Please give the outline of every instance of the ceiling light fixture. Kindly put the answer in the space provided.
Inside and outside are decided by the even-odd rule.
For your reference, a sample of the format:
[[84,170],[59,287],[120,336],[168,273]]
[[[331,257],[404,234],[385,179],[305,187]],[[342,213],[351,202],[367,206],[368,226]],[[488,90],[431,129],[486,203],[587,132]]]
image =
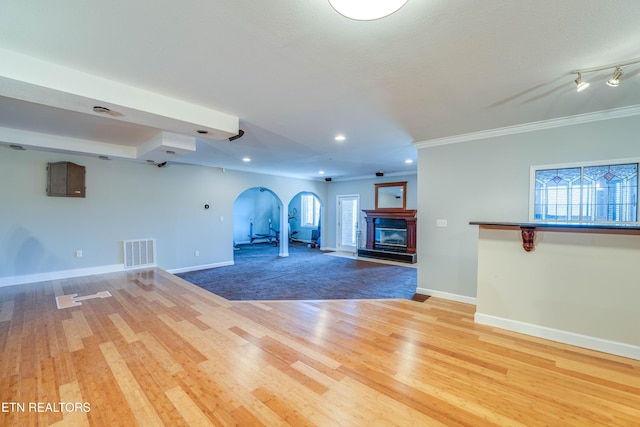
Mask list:
[[390,15],[397,11],[405,5],[408,0],[329,0],[330,5],[340,14],[350,19],[366,21],[379,19]]
[[411,159],[406,159],[405,162],[405,164],[412,164],[413,162],[413,160]]
[[571,71],[572,74],[577,74],[577,78],[575,80],[577,92],[581,92],[591,85],[587,82],[582,80],[582,74],[591,73],[613,69],[614,71],[612,77],[606,81],[606,84],[611,87],[618,87],[620,83],[620,79],[623,74],[622,67],[640,63],[640,58],[621,63],[598,67],[595,67]]
[[622,77],[623,72],[621,68],[617,66],[612,77],[608,80],[607,80],[606,84],[611,87],[618,87],[619,85],[621,75]]
[[578,72],[578,76],[575,82],[577,86],[576,90],[579,92],[583,91],[589,87],[590,85],[590,83],[582,80],[582,76],[580,72]]
[[241,161],[245,162],[249,162],[252,160],[248,157],[245,157],[241,159],[243,160]]
[[106,115],[110,114],[111,110],[109,108],[100,106],[94,106],[93,109],[93,111],[99,114],[103,114]]
[[345,141],[346,139],[347,138],[343,135],[337,135],[334,139],[337,141]]

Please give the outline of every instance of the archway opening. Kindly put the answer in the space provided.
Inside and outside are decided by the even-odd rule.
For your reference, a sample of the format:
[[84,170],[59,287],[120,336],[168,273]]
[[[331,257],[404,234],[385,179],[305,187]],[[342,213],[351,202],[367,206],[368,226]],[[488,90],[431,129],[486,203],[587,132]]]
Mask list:
[[290,242],[306,244],[312,248],[321,247],[322,243],[321,233],[322,227],[323,204],[320,198],[315,194],[311,192],[300,192],[293,197],[288,206],[289,238]]
[[239,195],[234,202],[233,213],[233,231],[234,247],[238,248],[238,245],[260,243],[267,243],[277,246],[280,244],[281,214],[282,202],[272,190],[264,187],[254,187],[246,190]]

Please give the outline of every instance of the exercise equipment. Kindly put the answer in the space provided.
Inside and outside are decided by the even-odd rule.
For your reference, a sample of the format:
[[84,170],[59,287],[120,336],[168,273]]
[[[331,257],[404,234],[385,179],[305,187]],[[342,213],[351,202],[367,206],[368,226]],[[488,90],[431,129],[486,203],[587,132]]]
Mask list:
[[259,233],[255,234],[253,232],[253,222],[254,221],[250,220],[250,234],[249,236],[250,240],[250,244],[253,244],[254,240],[258,240],[265,239],[266,241],[274,246],[279,246],[279,234],[280,234],[279,230],[274,229],[270,218],[269,220],[269,234],[263,234]]
[[[297,238],[293,237],[299,232],[298,230],[292,231],[291,230],[291,225],[289,222],[288,226],[289,236],[289,242],[300,242]],[[295,215],[297,214],[297,210],[298,209],[294,208],[288,213],[288,221],[290,221],[293,219],[297,219]]]

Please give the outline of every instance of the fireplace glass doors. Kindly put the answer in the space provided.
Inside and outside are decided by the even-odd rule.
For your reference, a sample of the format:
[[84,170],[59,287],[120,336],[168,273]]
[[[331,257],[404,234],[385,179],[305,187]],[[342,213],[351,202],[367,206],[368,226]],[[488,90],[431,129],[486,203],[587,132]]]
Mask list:
[[376,218],[374,222],[375,230],[374,237],[374,249],[379,250],[383,250],[397,252],[406,252],[407,246],[407,222],[403,219],[398,219]]

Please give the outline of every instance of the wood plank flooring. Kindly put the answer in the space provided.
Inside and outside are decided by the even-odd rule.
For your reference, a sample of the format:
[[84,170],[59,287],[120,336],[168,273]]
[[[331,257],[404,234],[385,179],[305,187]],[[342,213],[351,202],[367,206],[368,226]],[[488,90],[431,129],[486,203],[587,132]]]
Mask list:
[[[159,425],[182,426],[282,426],[458,426],[640,426],[640,362],[473,324],[474,306],[433,298],[422,302],[403,300],[230,302],[158,269],[154,269],[0,288],[0,426],[106,426]],[[113,297],[83,300],[81,306],[57,309],[55,297],[67,294],[90,295],[107,290]]]

